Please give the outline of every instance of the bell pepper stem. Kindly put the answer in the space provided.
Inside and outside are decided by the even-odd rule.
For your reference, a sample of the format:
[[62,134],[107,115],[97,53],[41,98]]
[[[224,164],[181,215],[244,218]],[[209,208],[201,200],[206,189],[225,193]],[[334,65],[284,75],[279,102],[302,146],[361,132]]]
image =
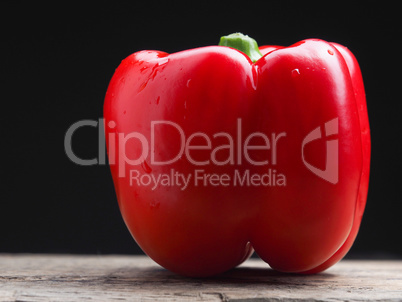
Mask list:
[[220,38],[219,46],[227,46],[238,50],[246,54],[251,60],[254,63],[263,56],[259,50],[257,42],[252,38],[248,36],[241,33],[234,33]]

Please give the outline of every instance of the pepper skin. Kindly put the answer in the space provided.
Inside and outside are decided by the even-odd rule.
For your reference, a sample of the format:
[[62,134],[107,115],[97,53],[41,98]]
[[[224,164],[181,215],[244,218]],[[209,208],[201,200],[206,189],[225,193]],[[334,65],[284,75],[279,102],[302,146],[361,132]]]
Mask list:
[[[182,275],[200,277],[218,274],[237,266],[249,257],[253,250],[275,270],[294,273],[318,273],[336,263],[348,252],[358,232],[367,197],[370,157],[370,136],[363,82],[359,67],[353,55],[342,45],[309,38],[289,47],[269,46],[260,47],[261,56],[253,63],[247,54],[228,46],[210,46],[169,54],[158,51],[141,51],[128,56],[116,70],[107,90],[104,107],[106,141],[111,171],[122,216],[133,237],[146,254],[165,268]],[[336,156],[336,177],[326,179],[313,172],[307,163],[321,171],[332,165],[327,156],[330,149]],[[156,185],[151,180],[166,175],[166,182]],[[254,181],[246,179],[244,175],[256,175]],[[265,177],[265,183],[258,182],[258,176]],[[310,141],[305,138],[320,135]]]

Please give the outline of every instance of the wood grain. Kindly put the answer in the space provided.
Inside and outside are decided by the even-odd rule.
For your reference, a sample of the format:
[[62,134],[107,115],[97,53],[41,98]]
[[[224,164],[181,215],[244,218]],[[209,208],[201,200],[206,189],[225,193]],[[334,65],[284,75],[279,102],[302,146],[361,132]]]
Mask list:
[[0,254],[0,301],[157,301],[263,301],[402,301],[402,261],[343,261],[321,274],[307,276],[282,274],[272,270],[261,260],[251,259],[239,267],[219,276],[206,279],[192,279],[176,275],[160,267],[147,257],[141,256],[83,256],[61,255],[16,255]]

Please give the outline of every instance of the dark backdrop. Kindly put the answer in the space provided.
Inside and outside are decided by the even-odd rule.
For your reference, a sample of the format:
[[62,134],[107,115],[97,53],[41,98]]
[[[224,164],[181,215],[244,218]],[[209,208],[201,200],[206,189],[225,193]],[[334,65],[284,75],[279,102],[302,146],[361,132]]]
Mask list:
[[[212,4],[204,1],[183,3],[143,1],[131,1],[129,5],[98,0],[94,6],[75,5],[70,2],[50,4],[45,5],[2,2],[1,15],[1,153],[2,167],[0,219],[0,252],[127,253],[141,253],[129,234],[120,216],[110,173],[106,165],[82,167],[74,164],[66,156],[63,144],[65,133],[71,124],[82,119],[96,120],[102,116],[103,101],[109,80],[121,60],[133,52],[144,49],[154,49],[173,52],[196,47],[217,44],[220,36],[239,31],[254,37],[261,44],[289,45],[305,38],[319,38],[340,43],[349,47],[359,60],[365,82],[373,145],[372,150],[372,169],[367,206],[359,235],[348,257],[402,257],[401,228],[401,168],[400,121],[402,102],[399,91],[401,84],[401,32],[396,7],[379,6],[378,1],[366,1],[356,5],[335,1],[323,2],[318,6],[301,1],[255,1]],[[97,157],[97,128],[86,127],[76,133],[73,142],[74,152],[82,158]]]

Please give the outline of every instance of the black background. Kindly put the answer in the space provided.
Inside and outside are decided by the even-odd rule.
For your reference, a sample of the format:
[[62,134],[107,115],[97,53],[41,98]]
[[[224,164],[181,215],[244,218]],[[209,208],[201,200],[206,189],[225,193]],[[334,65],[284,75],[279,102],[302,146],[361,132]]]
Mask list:
[[[402,101],[399,91],[401,87],[401,33],[397,6],[386,7],[375,1],[363,1],[360,5],[335,1],[319,2],[291,1],[205,2],[142,2],[132,1],[127,4],[97,0],[92,6],[58,2],[42,4],[7,2],[1,3],[1,161],[0,252],[127,253],[141,253],[126,228],[120,216],[110,173],[106,165],[84,167],[73,164],[66,156],[63,143],[66,131],[74,122],[85,119],[96,120],[102,117],[103,99],[110,79],[121,60],[133,52],[145,49],[154,49],[172,52],[203,46],[217,44],[220,36],[235,32],[242,32],[256,39],[261,44],[290,45],[304,38],[318,38],[346,45],[355,55],[360,63],[365,83],[372,137],[372,160],[370,186],[366,210],[359,235],[348,257],[402,258],[401,228],[402,191],[400,130]],[[86,127],[75,133],[73,140],[74,153],[83,158],[97,157],[97,128]]]

